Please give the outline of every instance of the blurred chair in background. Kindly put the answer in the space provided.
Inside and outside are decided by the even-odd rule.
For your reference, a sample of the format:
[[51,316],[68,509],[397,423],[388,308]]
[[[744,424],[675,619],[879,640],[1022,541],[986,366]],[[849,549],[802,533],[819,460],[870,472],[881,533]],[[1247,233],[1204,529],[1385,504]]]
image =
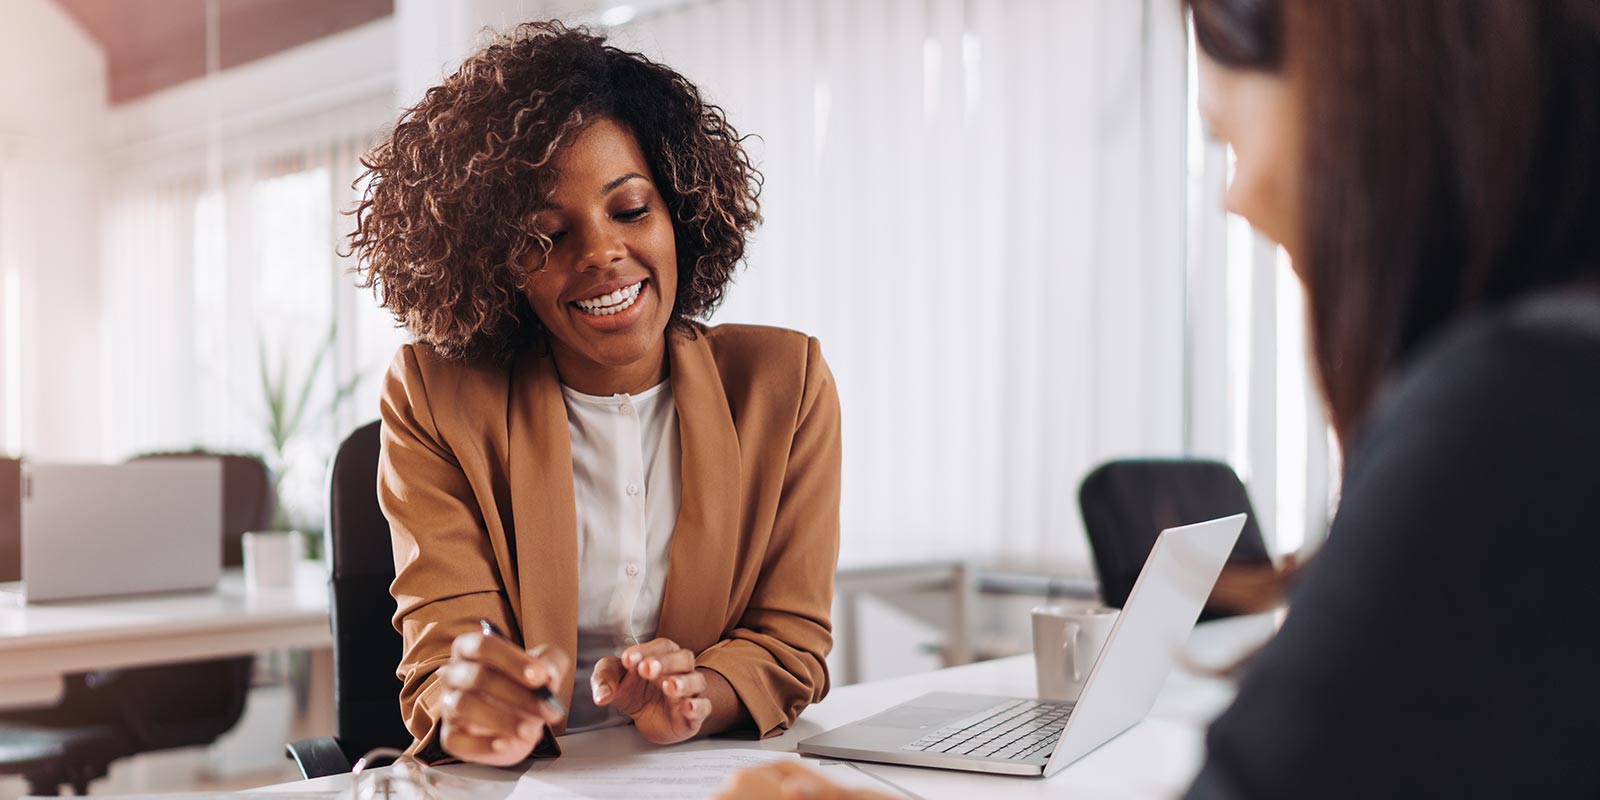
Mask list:
[[[105,776],[112,761],[141,753],[210,744],[240,721],[253,674],[254,656],[239,656],[205,661],[101,671],[66,677],[63,697],[54,707],[0,713],[0,774],[23,774],[31,794],[56,795],[61,784],[71,784],[80,795],[86,792],[88,781]],[[269,470],[258,457],[239,455],[218,455],[196,452],[150,455],[139,458],[211,458],[223,462],[223,566],[242,565],[241,536],[246,531],[270,528],[277,503]]]
[[377,478],[381,425],[376,420],[352,432],[340,446],[329,468],[328,539],[325,550],[329,554],[331,575],[330,596],[334,646],[337,735],[289,743],[288,752],[306,778],[349,772],[355,761],[379,746],[403,749],[413,740],[400,715],[399,697],[401,683],[396,674],[404,642],[392,624],[397,605],[388,590],[395,577],[389,525],[378,503]]
[[0,583],[20,580],[21,508],[21,459],[0,458]]
[[[1220,581],[1200,619],[1205,620],[1264,610],[1272,603],[1261,604],[1251,592],[1233,593],[1229,587],[1236,584],[1254,585],[1253,576],[1272,573],[1274,568],[1245,486],[1228,465],[1214,461],[1194,459],[1136,459],[1110,461],[1085,476],[1079,491],[1080,507],[1100,584],[1104,604],[1122,608],[1161,530],[1241,513],[1250,515]],[[1235,594],[1250,598],[1242,601]]]

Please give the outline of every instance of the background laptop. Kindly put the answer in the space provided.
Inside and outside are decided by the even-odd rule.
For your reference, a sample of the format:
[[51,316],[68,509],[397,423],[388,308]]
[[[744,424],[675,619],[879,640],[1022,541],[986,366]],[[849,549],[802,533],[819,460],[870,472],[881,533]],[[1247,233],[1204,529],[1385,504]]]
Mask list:
[[1161,532],[1076,704],[959,693],[931,693],[867,718],[805,740],[797,748],[800,753],[815,756],[1016,775],[1051,775],[1136,724],[1148,713],[1183,648],[1247,518],[1242,514]]
[[25,462],[21,468],[21,584],[9,584],[2,588],[23,594],[28,602],[76,599],[112,595],[214,588],[220,576],[222,533],[222,484],[220,462],[208,458],[178,461],[152,461],[113,465],[45,464]]

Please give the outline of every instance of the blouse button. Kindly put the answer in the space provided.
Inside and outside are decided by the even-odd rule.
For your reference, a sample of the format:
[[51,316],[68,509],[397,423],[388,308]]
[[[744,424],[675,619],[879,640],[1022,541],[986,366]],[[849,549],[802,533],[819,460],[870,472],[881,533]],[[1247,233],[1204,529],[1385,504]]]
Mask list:
[[626,404],[622,404],[619,409],[620,413],[624,415],[633,415],[633,406]]
[[626,572],[629,577],[636,577],[639,573],[639,567],[635,564],[629,563],[626,568]]
[[626,493],[631,496],[636,496],[639,492],[639,487],[635,484],[629,483],[626,488]]

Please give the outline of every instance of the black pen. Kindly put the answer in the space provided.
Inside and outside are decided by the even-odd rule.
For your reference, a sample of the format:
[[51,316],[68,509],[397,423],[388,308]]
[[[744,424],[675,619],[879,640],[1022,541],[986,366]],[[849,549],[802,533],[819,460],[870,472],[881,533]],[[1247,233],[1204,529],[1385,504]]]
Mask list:
[[[548,707],[563,717],[567,712],[560,702],[553,694],[548,686],[542,686],[532,690],[537,697]],[[497,637],[502,639],[506,638],[493,623],[486,619],[479,619],[484,637]]]

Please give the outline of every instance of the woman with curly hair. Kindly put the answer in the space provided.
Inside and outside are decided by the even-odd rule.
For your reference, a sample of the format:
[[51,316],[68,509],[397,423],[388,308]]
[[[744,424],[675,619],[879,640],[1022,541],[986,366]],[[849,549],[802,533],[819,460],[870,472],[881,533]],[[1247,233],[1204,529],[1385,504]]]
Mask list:
[[816,340],[784,329],[698,324],[717,306],[759,218],[759,177],[731,124],[682,75],[587,32],[553,22],[524,24],[478,52],[410,109],[364,160],[369,181],[351,240],[367,285],[415,338],[396,355],[383,389],[379,495],[395,543],[395,625],[402,634],[400,709],[420,755],[504,766],[557,749],[553,735],[629,722],[650,742],[665,744],[741,727],[772,736],[826,693],[833,572],[837,556],[840,452],[838,396]]

